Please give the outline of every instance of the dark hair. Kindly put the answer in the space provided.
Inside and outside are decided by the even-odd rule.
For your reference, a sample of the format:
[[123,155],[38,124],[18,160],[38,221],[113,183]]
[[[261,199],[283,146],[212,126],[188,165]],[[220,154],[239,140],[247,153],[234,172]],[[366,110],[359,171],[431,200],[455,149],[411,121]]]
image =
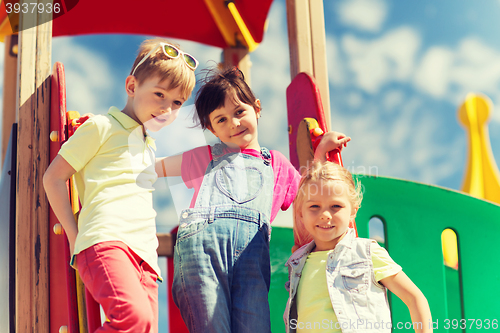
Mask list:
[[257,100],[250,88],[245,81],[243,73],[237,67],[234,67],[221,70],[216,68],[208,70],[206,77],[201,83],[203,84],[196,95],[195,106],[196,109],[195,122],[197,117],[202,129],[211,128],[209,116],[214,110],[224,106],[225,100],[227,95],[234,92],[239,100],[243,103],[253,106],[255,110],[261,109],[255,100]]

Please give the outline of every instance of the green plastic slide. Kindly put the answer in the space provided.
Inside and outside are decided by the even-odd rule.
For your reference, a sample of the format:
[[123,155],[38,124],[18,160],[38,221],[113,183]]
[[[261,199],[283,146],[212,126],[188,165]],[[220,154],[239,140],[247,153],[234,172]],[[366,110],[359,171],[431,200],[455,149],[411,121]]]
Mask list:
[[[500,308],[497,303],[500,292],[500,259],[498,255],[498,242],[500,238],[500,206],[459,192],[434,186],[396,179],[357,175],[364,189],[364,198],[356,219],[359,237],[368,237],[368,222],[373,217],[378,217],[383,221],[385,228],[385,245],[391,256],[426,296],[432,312],[433,323],[422,323],[433,326],[435,332],[489,330],[500,330]],[[271,240],[272,278],[269,300],[271,308],[272,324],[272,332],[284,332],[283,313],[288,295],[283,285],[288,279],[285,263],[289,256],[293,241],[292,228],[273,227]],[[458,241],[459,263],[458,271],[444,265],[441,244],[441,234],[445,228],[451,228],[456,232]],[[411,329],[411,319],[407,307],[398,297],[390,295],[390,299],[394,331]]]

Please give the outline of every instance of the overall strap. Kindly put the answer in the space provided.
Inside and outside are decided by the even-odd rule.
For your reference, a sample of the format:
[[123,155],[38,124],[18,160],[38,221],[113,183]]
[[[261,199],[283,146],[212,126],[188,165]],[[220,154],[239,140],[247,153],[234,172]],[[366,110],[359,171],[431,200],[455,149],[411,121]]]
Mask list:
[[209,144],[208,147],[208,149],[210,161],[213,160],[212,152],[212,148]]
[[263,159],[264,160],[264,164],[268,166],[272,163],[271,162],[272,157],[269,150],[267,148],[263,147],[262,146],[260,152]]
[[223,142],[215,144],[213,147],[209,145],[211,161],[212,160],[216,161],[220,158],[225,155],[224,149],[227,147]]

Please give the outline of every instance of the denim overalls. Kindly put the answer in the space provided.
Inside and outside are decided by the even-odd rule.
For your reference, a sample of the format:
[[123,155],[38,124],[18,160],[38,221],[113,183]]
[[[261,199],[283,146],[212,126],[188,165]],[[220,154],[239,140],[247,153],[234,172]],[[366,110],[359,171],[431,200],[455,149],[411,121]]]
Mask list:
[[274,184],[274,176],[271,164],[271,155],[265,147],[260,150],[263,159],[238,152],[222,155],[222,145],[214,145],[212,152],[213,158],[206,171],[194,208],[182,211],[175,249],[174,259],[175,269],[172,291],[173,297],[190,332],[213,332],[217,333],[232,332],[270,332],[270,317],[268,299],[270,283],[270,260],[269,247],[270,221]]

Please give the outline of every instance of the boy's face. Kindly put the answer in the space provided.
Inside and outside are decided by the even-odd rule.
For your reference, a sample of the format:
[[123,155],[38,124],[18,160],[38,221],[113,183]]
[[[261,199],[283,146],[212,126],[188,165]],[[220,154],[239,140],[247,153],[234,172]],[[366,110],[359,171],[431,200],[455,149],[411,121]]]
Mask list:
[[350,220],[354,218],[355,212],[350,202],[348,195],[348,188],[345,183],[337,181],[317,181],[308,183],[304,188],[304,198],[298,211],[299,217],[302,221],[305,228],[310,234],[314,238],[316,246],[315,251],[332,250],[348,230]]
[[[257,120],[260,116],[260,110],[255,110],[253,106],[244,103],[240,101],[234,92],[226,95],[224,106],[215,110],[209,115],[210,125],[209,130],[223,142],[231,146],[237,146],[241,149],[254,149],[259,150],[260,146],[258,142]],[[260,106],[260,102],[257,99],[257,102]]]
[[133,98],[132,103],[132,110],[128,115],[140,124],[144,125],[145,128],[155,132],[168,125],[176,119],[180,108],[185,101],[180,86],[173,89],[169,89],[171,83],[169,79],[160,82],[160,78],[157,76],[147,79],[139,85],[135,77],[129,76],[126,82],[126,89],[129,97]]

